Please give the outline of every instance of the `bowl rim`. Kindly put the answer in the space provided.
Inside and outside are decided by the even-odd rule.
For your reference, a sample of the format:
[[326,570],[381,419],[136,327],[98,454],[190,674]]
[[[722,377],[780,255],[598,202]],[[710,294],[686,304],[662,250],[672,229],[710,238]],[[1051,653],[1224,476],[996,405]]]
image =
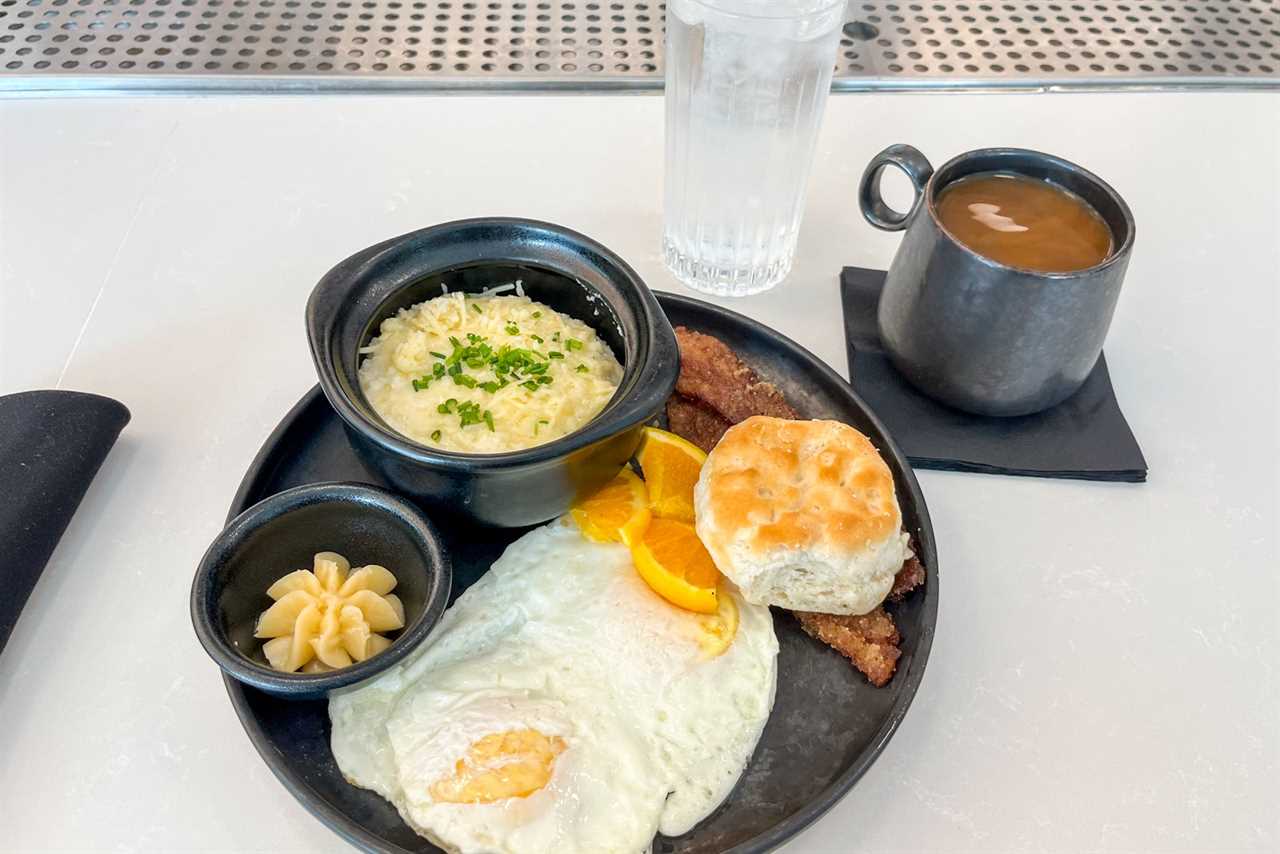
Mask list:
[[[395,236],[351,255],[330,269],[314,287],[306,307],[308,338],[319,386],[342,422],[382,450],[429,467],[455,472],[492,471],[550,463],[619,433],[651,417],[654,401],[665,400],[674,389],[679,369],[679,356],[674,331],[648,285],[624,259],[597,241],[577,231],[553,223],[520,217],[476,217],[449,221]],[[499,227],[556,238],[573,245],[580,254],[597,257],[599,266],[615,270],[614,284],[635,294],[640,310],[635,319],[639,331],[635,364],[625,363],[618,387],[603,409],[579,428],[552,441],[522,449],[495,453],[470,453],[441,450],[415,442],[369,416],[373,407],[349,394],[337,376],[346,372],[337,365],[330,343],[338,317],[332,312],[323,312],[321,302],[339,288],[349,292],[412,241],[461,233],[481,227]],[[495,256],[477,259],[464,266],[509,263],[538,266],[540,262],[526,258]],[[425,276],[463,267],[458,264],[423,269],[417,278],[400,284],[377,305],[382,306],[391,296]],[[664,382],[653,356],[665,346],[674,355]],[[585,286],[614,307],[604,294],[588,282],[545,263],[543,268]],[[358,385],[358,376],[349,378]]]
[[[424,513],[413,504],[384,489],[367,484],[344,481],[327,481],[297,486],[264,498],[230,520],[209,545],[200,561],[192,583],[190,606],[193,628],[204,650],[226,675],[252,687],[286,698],[308,699],[373,678],[403,660],[426,640],[447,606],[452,584],[452,565],[439,534]],[[421,544],[429,571],[437,577],[418,617],[406,625],[390,647],[376,655],[336,671],[311,674],[278,672],[254,661],[231,644],[222,625],[214,575],[225,562],[220,559],[228,546],[235,545],[272,520],[317,503],[356,504],[376,512],[392,514]]]

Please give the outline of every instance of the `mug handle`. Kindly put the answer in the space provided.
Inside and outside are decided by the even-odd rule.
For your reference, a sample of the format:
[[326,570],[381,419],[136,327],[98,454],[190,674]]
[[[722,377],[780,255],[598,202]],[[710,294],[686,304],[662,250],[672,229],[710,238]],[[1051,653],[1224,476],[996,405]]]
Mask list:
[[[874,157],[862,175],[859,190],[859,201],[862,214],[871,225],[886,231],[896,231],[904,229],[920,206],[926,187],[934,171],[926,157],[914,147],[904,144],[895,144],[886,148]],[[885,203],[880,192],[880,180],[883,170],[890,165],[895,166],[905,173],[914,186],[914,199],[910,210],[900,214]]]

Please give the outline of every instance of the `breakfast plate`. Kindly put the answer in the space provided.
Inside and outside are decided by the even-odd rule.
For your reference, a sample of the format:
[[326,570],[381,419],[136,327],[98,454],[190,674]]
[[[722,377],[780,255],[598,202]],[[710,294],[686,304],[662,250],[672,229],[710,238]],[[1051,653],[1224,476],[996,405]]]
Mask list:
[[[802,417],[833,419],[852,425],[870,438],[892,471],[904,523],[928,576],[922,590],[889,608],[903,638],[896,676],[883,688],[874,688],[836,652],[804,633],[793,616],[775,609],[773,616],[779,645],[777,694],[773,710],[754,755],[732,793],[712,815],[681,837],[656,837],[654,852],[765,852],[790,839],[842,798],[878,756],[903,719],[923,676],[935,626],[938,596],[937,551],[924,499],[908,463],[879,422],[840,376],[799,345],[757,322],[714,305],[676,295],[658,294],[658,302],[672,324],[718,337],[785,395]],[[289,791],[320,820],[358,848],[379,852],[438,851],[403,822],[395,807],[377,795],[346,782],[331,752],[328,704],[325,700],[299,701],[272,696],[224,676],[231,701],[255,748]],[[355,455],[339,418],[317,386],[306,394],[272,433],[242,481],[228,516],[232,518],[257,502],[291,487],[326,481],[359,481],[385,486]],[[452,599],[480,578],[508,545],[529,530],[484,528],[452,523],[440,526],[453,567]]]

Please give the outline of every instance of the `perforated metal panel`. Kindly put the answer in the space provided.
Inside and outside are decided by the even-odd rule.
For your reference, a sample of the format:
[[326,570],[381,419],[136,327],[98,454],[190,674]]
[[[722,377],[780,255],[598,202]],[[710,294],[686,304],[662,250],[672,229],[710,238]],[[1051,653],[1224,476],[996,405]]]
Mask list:
[[[123,0],[0,0],[0,90],[125,89],[129,90],[468,88],[660,88],[665,4],[646,0]],[[1280,85],[1280,0],[1234,0],[1207,2],[853,2],[836,59],[836,88]]]
[[845,28],[836,74],[851,78],[866,74],[950,83],[976,78],[994,82],[1031,78],[1068,85],[1082,81],[1100,81],[1146,83],[1177,77],[1190,84],[1199,80],[1280,79],[1280,3],[1275,0],[1229,0],[1225,2],[1049,2],[909,3],[855,2],[849,4],[851,22]]

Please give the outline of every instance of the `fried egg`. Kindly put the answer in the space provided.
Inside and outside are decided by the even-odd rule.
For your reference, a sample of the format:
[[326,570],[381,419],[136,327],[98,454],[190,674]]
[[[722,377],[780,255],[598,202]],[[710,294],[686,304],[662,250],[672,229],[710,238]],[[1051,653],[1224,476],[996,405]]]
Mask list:
[[332,750],[345,778],[390,800],[413,830],[448,850],[463,852],[647,852],[655,834],[681,835],[712,812],[728,795],[751,756],[774,702],[777,645],[768,608],[746,603],[732,587],[724,592],[736,621],[687,612],[658,597],[637,574],[625,546],[588,542],[573,524],[560,521],[530,532],[512,544],[487,573],[458,598],[420,651],[375,680],[331,698]]

